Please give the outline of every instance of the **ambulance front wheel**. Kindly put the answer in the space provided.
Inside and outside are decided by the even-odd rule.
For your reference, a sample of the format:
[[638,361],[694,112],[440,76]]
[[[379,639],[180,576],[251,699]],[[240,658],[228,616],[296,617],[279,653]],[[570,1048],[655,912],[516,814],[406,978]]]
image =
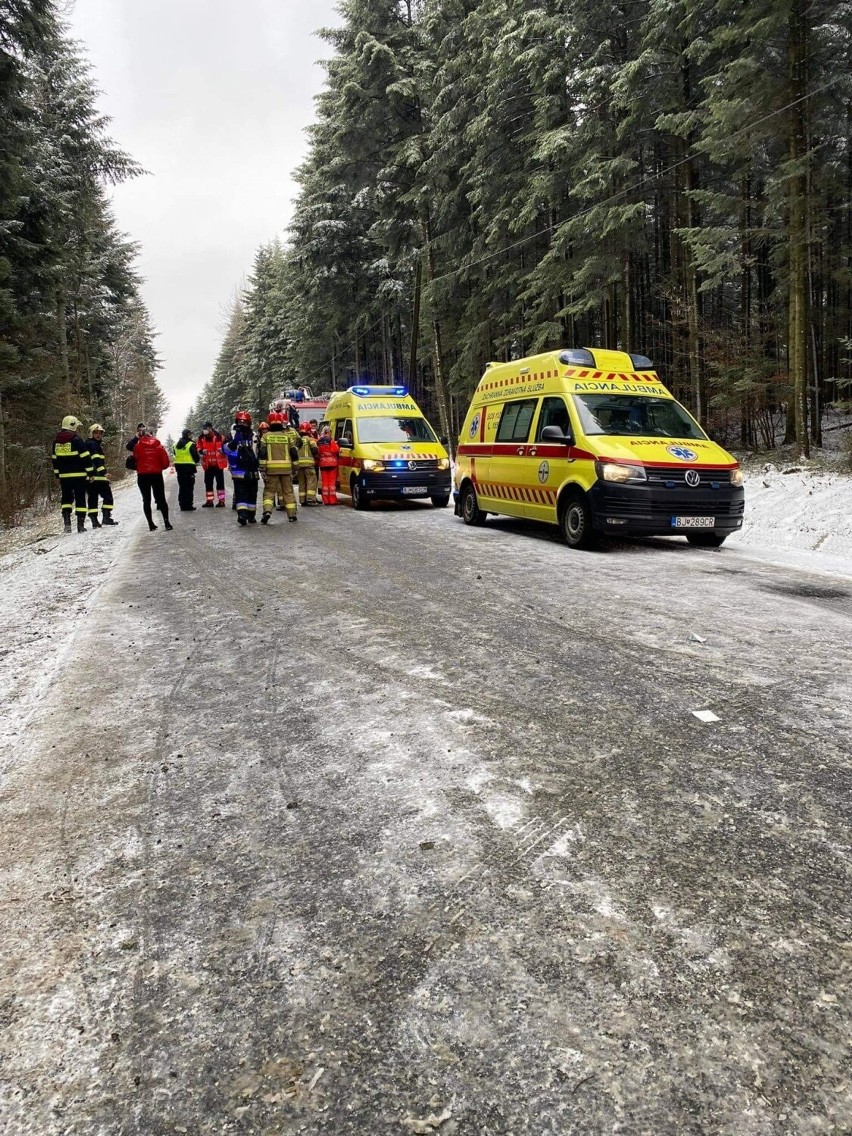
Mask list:
[[442,495],[435,495],[431,496],[431,502],[434,508],[443,508],[447,506],[449,502],[449,495],[440,494]]
[[686,538],[690,545],[700,547],[717,548],[721,546],[725,540],[728,534],[724,533],[708,532],[695,532],[686,534]]
[[469,482],[464,485],[461,495],[461,515],[465,524],[472,526],[480,526],[485,522],[487,514],[479,508],[475,490],[472,484]]
[[572,492],[563,503],[560,514],[560,528],[564,539],[569,548],[582,549],[591,547],[594,542],[594,534],[591,514],[584,496],[578,492]]
[[362,511],[369,509],[369,500],[358,477],[353,475],[350,481],[350,492],[353,506],[355,510]]

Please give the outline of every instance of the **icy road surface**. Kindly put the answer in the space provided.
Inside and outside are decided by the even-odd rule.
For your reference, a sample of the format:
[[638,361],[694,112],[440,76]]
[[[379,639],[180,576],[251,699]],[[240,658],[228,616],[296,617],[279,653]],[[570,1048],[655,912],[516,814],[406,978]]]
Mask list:
[[[173,534],[144,532],[135,498],[119,530],[57,540],[32,562],[72,604],[74,557],[94,558],[101,582],[69,637],[59,616],[41,643],[24,646],[37,699],[18,667],[0,790],[0,1131],[5,1136],[204,1136],[215,1133],[350,1136],[439,1132],[441,1136],[827,1135],[851,1131],[849,982],[852,719],[852,576],[826,577],[755,560],[730,545],[715,553],[665,541],[613,545],[601,554],[570,553],[548,529],[502,519],[477,530],[427,506],[302,511],[299,524],[239,530],[231,510],[176,514]],[[16,591],[21,613],[38,600],[35,576]]]

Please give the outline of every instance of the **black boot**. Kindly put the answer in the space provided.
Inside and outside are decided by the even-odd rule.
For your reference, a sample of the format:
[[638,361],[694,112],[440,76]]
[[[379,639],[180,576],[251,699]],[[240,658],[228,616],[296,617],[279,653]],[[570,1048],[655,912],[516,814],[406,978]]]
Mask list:
[[245,515],[239,512],[237,520],[240,526],[245,527],[247,524],[247,519]]
[[102,523],[98,520],[96,516],[92,516],[90,517],[92,528],[95,529],[100,528]]
[[64,525],[64,532],[69,535],[72,532],[71,517],[63,517]]
[[119,523],[113,519],[111,515],[104,514],[101,522],[102,526],[115,526]]
[[269,512],[263,512],[261,519],[261,524],[266,525],[269,523],[271,515]]
[[77,516],[77,529],[78,533],[84,532],[86,531],[85,524],[85,517],[81,516]]

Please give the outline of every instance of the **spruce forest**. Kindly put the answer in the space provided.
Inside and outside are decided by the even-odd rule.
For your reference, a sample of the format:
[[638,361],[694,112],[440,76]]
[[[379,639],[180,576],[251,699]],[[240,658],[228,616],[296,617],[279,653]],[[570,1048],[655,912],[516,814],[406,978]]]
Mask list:
[[803,456],[850,397],[852,251],[852,5],[809,0],[342,0],[339,27],[320,33],[331,50],[286,242],[273,241],[258,251],[247,286],[233,304],[215,372],[186,421],[194,429],[203,414],[224,423],[237,404],[262,413],[279,390],[300,382],[317,391],[343,388],[354,381],[404,382],[451,439],[485,364],[560,346],[620,347],[650,355],[670,389],[728,445],[755,451],[788,442]]
[[94,420],[103,423],[114,466],[117,449],[142,418],[156,429],[166,407],[155,377],[158,367],[151,321],[140,296],[135,243],[116,228],[107,197],[108,187],[143,173],[137,164],[108,138],[109,121],[97,110],[98,92],[80,48],[68,37],[60,18],[60,5],[50,0],[0,0],[0,524],[10,525],[35,500],[53,493],[49,448],[63,415],[74,414],[88,427]]

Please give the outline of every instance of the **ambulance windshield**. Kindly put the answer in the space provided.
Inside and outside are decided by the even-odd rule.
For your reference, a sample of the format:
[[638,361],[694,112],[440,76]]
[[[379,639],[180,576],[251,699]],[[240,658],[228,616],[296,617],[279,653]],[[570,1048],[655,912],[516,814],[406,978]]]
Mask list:
[[392,444],[410,442],[435,442],[436,438],[426,419],[416,417],[408,418],[383,417],[360,417],[357,421],[358,442],[363,443],[380,443]]
[[585,435],[665,437],[681,439],[705,439],[706,435],[695,420],[671,399],[635,395],[600,395],[574,394],[574,400]]

